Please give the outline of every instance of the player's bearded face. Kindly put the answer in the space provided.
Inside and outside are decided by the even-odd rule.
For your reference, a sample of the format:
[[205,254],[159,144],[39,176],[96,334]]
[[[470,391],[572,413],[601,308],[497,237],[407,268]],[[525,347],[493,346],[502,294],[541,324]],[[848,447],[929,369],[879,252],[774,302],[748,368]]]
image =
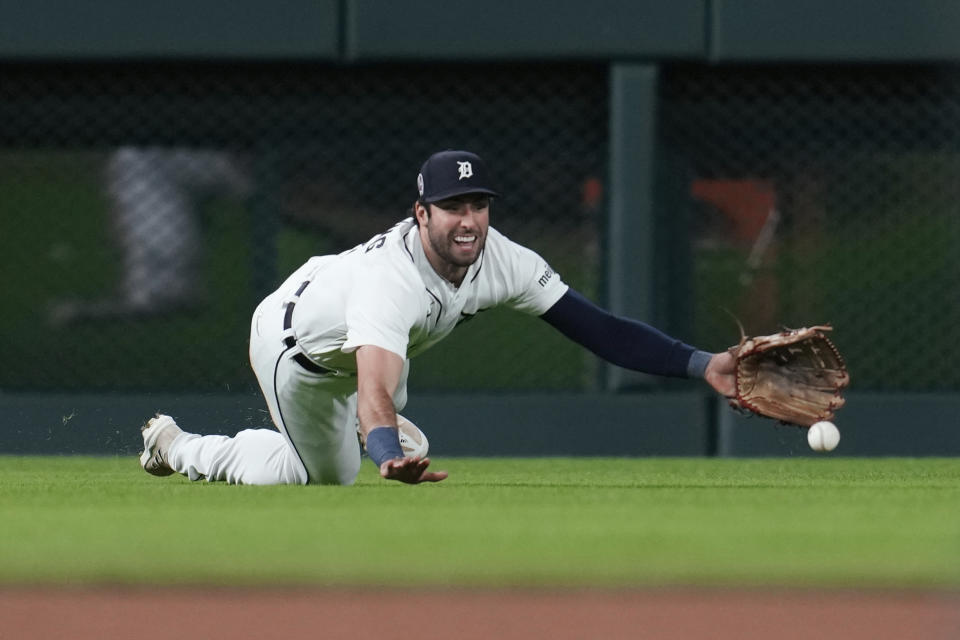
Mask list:
[[485,196],[470,195],[445,200],[430,206],[431,215],[426,219],[426,227],[430,244],[437,256],[453,267],[468,267],[476,261],[485,243],[489,221],[489,198]]

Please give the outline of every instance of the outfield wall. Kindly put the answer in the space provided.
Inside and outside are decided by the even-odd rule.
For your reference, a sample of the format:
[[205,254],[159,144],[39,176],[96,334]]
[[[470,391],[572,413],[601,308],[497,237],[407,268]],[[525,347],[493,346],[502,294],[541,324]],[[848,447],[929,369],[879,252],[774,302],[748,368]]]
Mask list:
[[[704,393],[690,391],[653,394],[424,394],[412,396],[404,413],[419,424],[430,437],[433,454],[439,456],[792,456],[816,455],[807,447],[804,430],[757,418],[742,417]],[[68,395],[0,394],[0,410],[4,428],[0,432],[0,454],[54,454],[133,455],[143,448],[138,427],[157,410],[174,415],[186,429],[205,434],[231,435],[240,429],[269,427],[265,405],[258,396],[245,394],[221,395],[159,394],[145,395]],[[837,420],[843,439],[834,456],[960,456],[960,435],[955,425],[960,410],[960,399],[953,395],[886,395],[853,393]]]
[[353,62],[440,59],[469,62],[518,59],[695,60],[714,62],[859,61],[911,62],[956,60],[960,55],[957,28],[960,23],[960,6],[941,0],[846,0],[796,0],[786,3],[751,0],[609,0],[601,3],[578,0],[555,0],[547,5],[507,0],[414,0],[398,3],[370,0],[288,0],[266,3],[255,0],[168,0],[162,3],[130,3],[119,0],[79,3],[66,0],[0,3],[0,58],[36,60],[146,58],[189,59],[303,59]]

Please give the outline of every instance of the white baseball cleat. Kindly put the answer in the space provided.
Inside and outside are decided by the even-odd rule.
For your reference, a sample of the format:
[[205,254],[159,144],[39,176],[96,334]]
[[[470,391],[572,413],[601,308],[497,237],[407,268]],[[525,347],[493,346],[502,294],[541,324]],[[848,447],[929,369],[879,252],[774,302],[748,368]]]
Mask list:
[[161,476],[173,475],[174,471],[168,464],[168,454],[169,448],[175,438],[183,432],[171,417],[163,414],[158,414],[150,420],[141,428],[144,444],[144,450],[140,457],[140,462],[143,469],[152,475]]

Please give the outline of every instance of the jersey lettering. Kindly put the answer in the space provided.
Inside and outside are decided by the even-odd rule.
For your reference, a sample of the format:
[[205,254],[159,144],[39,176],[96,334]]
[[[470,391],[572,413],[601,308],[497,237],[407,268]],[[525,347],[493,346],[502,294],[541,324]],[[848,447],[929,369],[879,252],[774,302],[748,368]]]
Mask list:
[[370,240],[366,246],[365,253],[368,253],[372,250],[381,248],[385,243],[387,235],[385,233],[377,236]]
[[541,287],[545,287],[548,282],[555,272],[553,271],[551,267],[547,266],[546,270],[542,276],[538,279],[538,283]]

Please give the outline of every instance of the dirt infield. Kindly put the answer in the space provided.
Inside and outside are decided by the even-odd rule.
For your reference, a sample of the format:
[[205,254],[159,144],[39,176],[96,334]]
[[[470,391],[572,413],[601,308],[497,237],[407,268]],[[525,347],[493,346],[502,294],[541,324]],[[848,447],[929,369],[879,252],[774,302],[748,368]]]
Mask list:
[[18,589],[0,588],[0,640],[110,639],[167,640],[172,637],[225,639],[300,638],[344,639],[411,637],[418,640],[589,639],[753,639],[842,638],[846,640],[920,638],[932,640],[960,637],[960,592],[657,589],[649,590],[428,590],[240,589],[110,588]]

